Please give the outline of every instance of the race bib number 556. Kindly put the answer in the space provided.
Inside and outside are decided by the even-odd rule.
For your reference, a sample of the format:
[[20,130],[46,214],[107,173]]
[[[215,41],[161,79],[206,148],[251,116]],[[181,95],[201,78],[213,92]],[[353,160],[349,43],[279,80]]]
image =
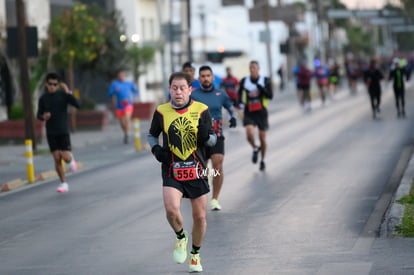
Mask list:
[[194,180],[198,178],[197,175],[197,168],[198,164],[194,161],[181,161],[177,162],[174,162],[172,166],[173,174],[174,179],[181,181]]

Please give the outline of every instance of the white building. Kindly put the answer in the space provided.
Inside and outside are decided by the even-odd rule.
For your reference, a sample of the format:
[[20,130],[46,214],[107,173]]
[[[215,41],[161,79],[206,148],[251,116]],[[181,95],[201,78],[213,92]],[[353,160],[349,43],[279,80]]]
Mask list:
[[[192,35],[194,46],[193,48],[198,62],[203,62],[203,52],[242,52],[241,57],[227,58],[223,60],[224,66],[231,66],[236,77],[241,77],[248,74],[248,64],[250,60],[257,60],[261,68],[261,74],[269,76],[269,66],[266,48],[266,44],[260,40],[261,33],[265,31],[265,22],[249,22],[249,8],[253,7],[253,0],[246,0],[244,6],[228,6],[222,7],[222,0],[211,0],[207,2],[200,0],[193,0],[191,10],[194,11],[191,18],[192,22],[191,37]],[[270,49],[271,47],[272,77],[277,80],[276,70],[279,66],[285,62],[285,57],[280,54],[279,45],[287,40],[288,32],[288,28],[282,21],[270,21],[269,26],[271,36]],[[217,72],[224,73],[224,70]],[[201,18],[204,13],[204,19]]]
[[[161,26],[169,21],[168,14],[168,0],[114,0],[114,8],[120,11],[123,17],[126,27],[126,35],[129,41],[138,45],[164,45],[163,50],[164,53],[168,52],[169,46],[162,37],[161,30]],[[158,101],[165,96],[167,77],[170,71],[166,69],[170,67],[169,59],[161,51],[157,51],[154,63],[146,68],[146,73],[140,79],[140,83],[137,84],[140,91],[140,101]]]
[[[228,66],[232,67],[234,73],[238,78],[248,74],[248,64],[250,60],[257,60],[261,68],[261,74],[272,77],[275,83],[279,81],[277,71],[282,65],[284,69],[291,69],[297,61],[292,47],[290,47],[291,54],[289,58],[286,54],[281,53],[279,45],[288,43],[289,33],[289,28],[287,24],[282,21],[270,21],[268,26],[271,34],[270,47],[270,61],[269,59],[266,44],[263,40],[266,27],[265,22],[249,22],[249,9],[253,8],[257,1],[251,0],[244,0],[244,5],[234,6],[222,6],[222,0],[211,0],[207,1],[199,0],[192,0],[191,3],[191,36],[193,40],[193,46],[195,61],[198,63],[206,62],[203,53],[208,52],[242,52],[241,56],[237,57],[225,58],[222,64],[213,64],[213,68],[220,74],[224,74],[224,68]],[[309,4],[306,4],[306,10],[303,15],[301,22],[294,23],[293,28],[298,32],[299,38],[308,40],[308,48],[305,52],[307,62],[311,65],[317,48],[324,50],[321,41],[321,32],[316,25],[317,22],[316,17]],[[278,7],[278,0],[268,0],[270,7]],[[284,0],[281,5],[288,5],[297,2]]]

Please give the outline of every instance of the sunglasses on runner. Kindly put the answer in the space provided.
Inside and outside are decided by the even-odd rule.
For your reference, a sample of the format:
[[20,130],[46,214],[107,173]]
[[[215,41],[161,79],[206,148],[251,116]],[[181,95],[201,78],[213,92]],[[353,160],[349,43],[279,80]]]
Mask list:
[[47,84],[50,86],[57,86],[60,84],[56,82],[48,82]]

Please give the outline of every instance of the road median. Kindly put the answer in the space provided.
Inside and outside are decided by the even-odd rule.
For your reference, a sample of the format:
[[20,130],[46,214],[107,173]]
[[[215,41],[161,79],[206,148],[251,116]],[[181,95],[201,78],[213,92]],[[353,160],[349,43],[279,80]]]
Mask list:
[[[17,189],[22,187],[28,184],[28,181],[20,178],[18,178],[6,182],[2,184],[1,183],[1,187],[0,192],[5,192]],[[57,178],[58,176],[55,170],[51,170],[43,172],[42,172],[37,175],[34,183],[30,184],[34,184],[37,182],[46,180],[54,178]],[[84,167],[83,163],[78,162],[78,168],[79,170],[84,168]],[[66,173],[70,172],[66,168]]]

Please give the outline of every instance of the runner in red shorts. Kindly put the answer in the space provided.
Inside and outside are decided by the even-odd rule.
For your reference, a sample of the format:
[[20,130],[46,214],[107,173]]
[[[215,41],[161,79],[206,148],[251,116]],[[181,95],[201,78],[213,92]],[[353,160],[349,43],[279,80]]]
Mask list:
[[133,111],[133,96],[138,97],[138,91],[134,83],[125,79],[125,72],[121,70],[117,72],[117,79],[113,81],[109,89],[109,95],[112,99],[113,103],[115,107],[115,115],[119,120],[122,129],[124,134],[124,142],[126,145],[129,141],[131,118]]

